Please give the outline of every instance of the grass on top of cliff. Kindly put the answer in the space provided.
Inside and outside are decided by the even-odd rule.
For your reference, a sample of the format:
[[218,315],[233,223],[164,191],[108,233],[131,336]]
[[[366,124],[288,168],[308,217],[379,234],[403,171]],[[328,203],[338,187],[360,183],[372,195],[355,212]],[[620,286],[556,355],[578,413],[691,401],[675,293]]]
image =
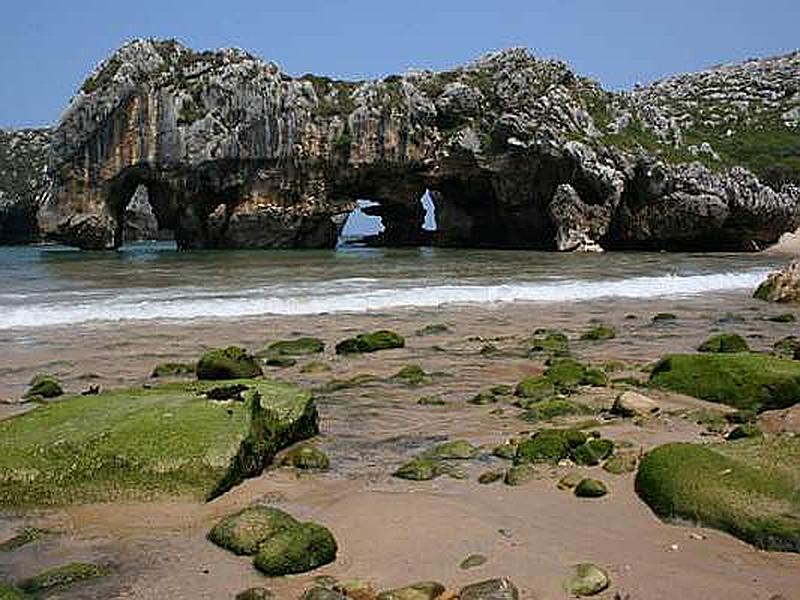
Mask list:
[[257,474],[279,449],[316,433],[316,412],[310,394],[290,385],[261,380],[234,381],[248,388],[242,399],[225,403],[213,402],[201,395],[217,386],[213,383],[174,383],[147,389],[117,390],[94,396],[74,397],[43,406],[0,423],[0,506],[59,505],[80,502],[99,502],[126,499],[144,500],[162,496],[181,496],[202,500],[222,493],[248,476]]

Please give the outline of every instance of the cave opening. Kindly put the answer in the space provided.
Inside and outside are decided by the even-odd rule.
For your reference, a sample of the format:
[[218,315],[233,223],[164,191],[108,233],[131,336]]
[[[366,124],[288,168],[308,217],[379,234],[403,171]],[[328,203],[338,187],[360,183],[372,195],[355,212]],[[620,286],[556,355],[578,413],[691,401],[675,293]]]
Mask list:
[[337,247],[356,246],[382,246],[386,247],[405,246],[432,246],[438,228],[435,203],[430,191],[426,190],[416,203],[410,204],[389,200],[358,199],[355,207],[346,217],[340,230]]
[[126,205],[122,214],[122,246],[146,242],[175,242],[174,230],[162,226],[150,201],[150,192],[148,186],[144,184],[139,184]]

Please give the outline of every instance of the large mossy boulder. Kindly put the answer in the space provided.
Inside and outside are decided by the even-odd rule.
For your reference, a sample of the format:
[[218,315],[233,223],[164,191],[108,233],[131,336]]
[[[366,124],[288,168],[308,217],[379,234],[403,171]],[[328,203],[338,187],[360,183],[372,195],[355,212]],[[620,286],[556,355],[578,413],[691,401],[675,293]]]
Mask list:
[[528,439],[523,441],[518,445],[515,460],[516,464],[543,462],[556,463],[561,460],[569,457],[572,450],[582,445],[587,441],[587,437],[583,432],[572,429],[545,429],[538,432]]
[[212,350],[204,354],[196,365],[196,373],[199,380],[217,380],[248,379],[262,376],[262,371],[256,358],[247,353],[245,349],[235,346]]
[[335,561],[338,548],[334,537],[328,529],[318,524],[307,522],[279,532],[265,540],[260,546],[256,555],[254,563],[255,567],[264,574],[272,577],[303,573],[310,571]]
[[747,353],[724,354],[669,355],[658,362],[651,373],[650,384],[656,387],[696,397],[704,400],[725,404],[739,409],[763,411],[790,407],[800,400],[800,362],[764,355]]
[[80,563],[76,562],[47,570],[21,583],[20,587],[25,593],[37,595],[45,593],[55,588],[66,586],[95,579],[109,575],[112,571],[109,567],[97,565],[92,563]]
[[41,398],[50,399],[62,396],[64,393],[61,381],[52,375],[41,374],[36,376],[30,381],[28,390],[25,395],[26,398],[33,398],[37,397]]
[[224,493],[248,477],[259,475],[279,450],[318,433],[318,414],[310,393],[291,385],[262,380],[242,380],[233,382],[247,386],[242,402],[224,404],[210,401],[202,395],[216,384],[200,382],[170,383],[150,388],[112,391],[92,396],[75,396],[0,422],[0,506],[57,505],[174,496],[184,496],[204,500]]
[[387,330],[380,330],[375,332],[363,334],[344,340],[337,344],[336,349],[336,353],[340,355],[364,353],[370,353],[383,350],[401,348],[405,347],[405,339],[397,333]]
[[211,542],[238,555],[254,555],[263,542],[280,531],[294,527],[300,523],[289,514],[274,507],[260,506],[253,506],[224,518],[215,525],[207,536]]
[[690,522],[725,531],[764,550],[800,552],[800,437],[787,436],[777,438],[752,439],[707,446],[684,443],[673,443],[651,450],[641,461],[636,478],[636,491],[657,515],[669,521]]
[[698,352],[711,353],[728,353],[749,352],[750,349],[745,339],[737,334],[724,333],[713,336],[707,340],[698,347]]

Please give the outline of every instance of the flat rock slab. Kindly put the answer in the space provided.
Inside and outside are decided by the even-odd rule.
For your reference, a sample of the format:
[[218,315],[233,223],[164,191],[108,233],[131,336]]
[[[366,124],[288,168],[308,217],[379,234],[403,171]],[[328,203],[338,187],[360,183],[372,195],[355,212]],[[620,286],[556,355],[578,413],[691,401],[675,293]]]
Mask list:
[[52,403],[0,423],[0,506],[58,505],[175,496],[210,499],[224,493],[248,477],[259,475],[280,449],[318,433],[318,415],[310,393],[291,385],[262,380],[241,380],[248,389],[242,393],[243,401],[215,402],[204,396],[216,383],[173,383],[146,389],[117,390],[94,396],[79,396]]

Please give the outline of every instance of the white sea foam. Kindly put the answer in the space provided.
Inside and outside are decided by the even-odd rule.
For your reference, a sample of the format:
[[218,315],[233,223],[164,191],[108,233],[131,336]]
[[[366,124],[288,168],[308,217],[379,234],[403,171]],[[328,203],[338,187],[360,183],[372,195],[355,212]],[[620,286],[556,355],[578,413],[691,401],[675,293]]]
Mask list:
[[607,297],[636,298],[677,297],[753,288],[766,277],[767,270],[760,269],[736,273],[648,276],[610,280],[551,280],[489,285],[437,285],[405,287],[409,282],[373,282],[362,289],[351,280],[337,281],[286,288],[275,286],[217,293],[212,289],[187,289],[161,290],[150,295],[142,292],[99,295],[81,301],[74,298],[53,301],[53,297],[22,305],[7,307],[0,319],[0,330],[68,325],[99,321],[216,319],[272,315],[305,315],[342,312],[361,312],[410,307],[435,307],[448,304],[486,304],[510,302],[575,302]]

